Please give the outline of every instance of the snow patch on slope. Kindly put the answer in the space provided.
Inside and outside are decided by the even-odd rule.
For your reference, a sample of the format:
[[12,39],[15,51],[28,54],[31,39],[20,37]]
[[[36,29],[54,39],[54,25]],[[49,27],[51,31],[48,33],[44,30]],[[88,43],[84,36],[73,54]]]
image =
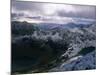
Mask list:
[[[94,50],[93,52],[89,53],[83,57],[78,57],[80,56],[74,57],[77,58],[77,59],[72,58],[72,59],[66,61],[62,64],[61,65],[56,67],[56,68],[51,69],[50,71],[69,71],[78,70],[82,70],[95,69],[96,67],[96,61],[95,63],[96,59],[95,52]],[[71,60],[73,59],[74,59],[75,60]]]

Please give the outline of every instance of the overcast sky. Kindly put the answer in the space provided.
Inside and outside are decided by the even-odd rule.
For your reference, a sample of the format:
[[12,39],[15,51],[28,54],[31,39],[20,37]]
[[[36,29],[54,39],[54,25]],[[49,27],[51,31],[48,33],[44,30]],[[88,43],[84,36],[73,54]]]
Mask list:
[[67,23],[77,21],[77,19],[82,20],[95,20],[96,16],[96,7],[94,6],[75,5],[61,4],[44,3],[29,2],[27,1],[12,1],[12,11],[11,9],[12,16],[12,20],[22,21],[26,21],[34,23],[44,23],[42,22],[51,23]]

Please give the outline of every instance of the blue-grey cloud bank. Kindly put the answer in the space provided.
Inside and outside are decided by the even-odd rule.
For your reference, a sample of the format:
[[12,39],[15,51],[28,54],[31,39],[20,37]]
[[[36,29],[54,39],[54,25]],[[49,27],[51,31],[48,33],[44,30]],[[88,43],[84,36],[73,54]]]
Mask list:
[[64,23],[75,22],[80,19],[82,20],[86,20],[93,21],[96,19],[96,6],[90,5],[75,5],[65,4],[49,3],[36,2],[26,1],[12,1],[12,8],[11,10],[12,20],[23,21],[25,21],[35,23],[40,23],[44,22],[49,23],[62,23],[60,24]]

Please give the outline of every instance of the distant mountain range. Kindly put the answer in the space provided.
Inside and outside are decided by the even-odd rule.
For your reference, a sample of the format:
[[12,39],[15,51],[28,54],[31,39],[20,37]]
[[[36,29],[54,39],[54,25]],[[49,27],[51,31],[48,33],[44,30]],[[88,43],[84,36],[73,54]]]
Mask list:
[[93,24],[78,24],[74,23],[62,24],[49,23],[40,23],[35,26],[39,27],[41,29],[46,30],[59,29],[64,29],[77,28],[75,27],[80,28],[86,27],[86,28],[92,25]]
[[[52,23],[31,23],[25,22],[21,22],[17,21],[19,22],[14,21],[14,22],[11,23],[14,24],[21,26],[24,25],[29,25],[28,28],[31,26],[34,26],[40,29],[44,30],[48,30],[61,29],[67,29],[80,28],[84,28],[85,26],[85,28],[89,27],[93,24],[95,24],[95,21],[86,23],[78,23],[80,22],[76,23],[71,22],[66,24]],[[20,24],[22,25],[19,25]]]

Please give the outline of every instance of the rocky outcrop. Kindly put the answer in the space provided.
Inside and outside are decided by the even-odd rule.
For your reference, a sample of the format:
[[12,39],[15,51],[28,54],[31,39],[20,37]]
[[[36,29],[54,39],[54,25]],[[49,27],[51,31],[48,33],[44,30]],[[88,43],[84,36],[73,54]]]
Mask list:
[[53,70],[53,72],[58,71],[69,71],[80,70],[84,70],[95,69],[96,67],[96,61],[95,63],[96,59],[95,51],[94,51],[90,53],[89,53],[86,55],[82,57],[81,55],[79,58],[79,56],[72,58],[71,59],[66,61],[60,65],[48,71],[52,72]]

